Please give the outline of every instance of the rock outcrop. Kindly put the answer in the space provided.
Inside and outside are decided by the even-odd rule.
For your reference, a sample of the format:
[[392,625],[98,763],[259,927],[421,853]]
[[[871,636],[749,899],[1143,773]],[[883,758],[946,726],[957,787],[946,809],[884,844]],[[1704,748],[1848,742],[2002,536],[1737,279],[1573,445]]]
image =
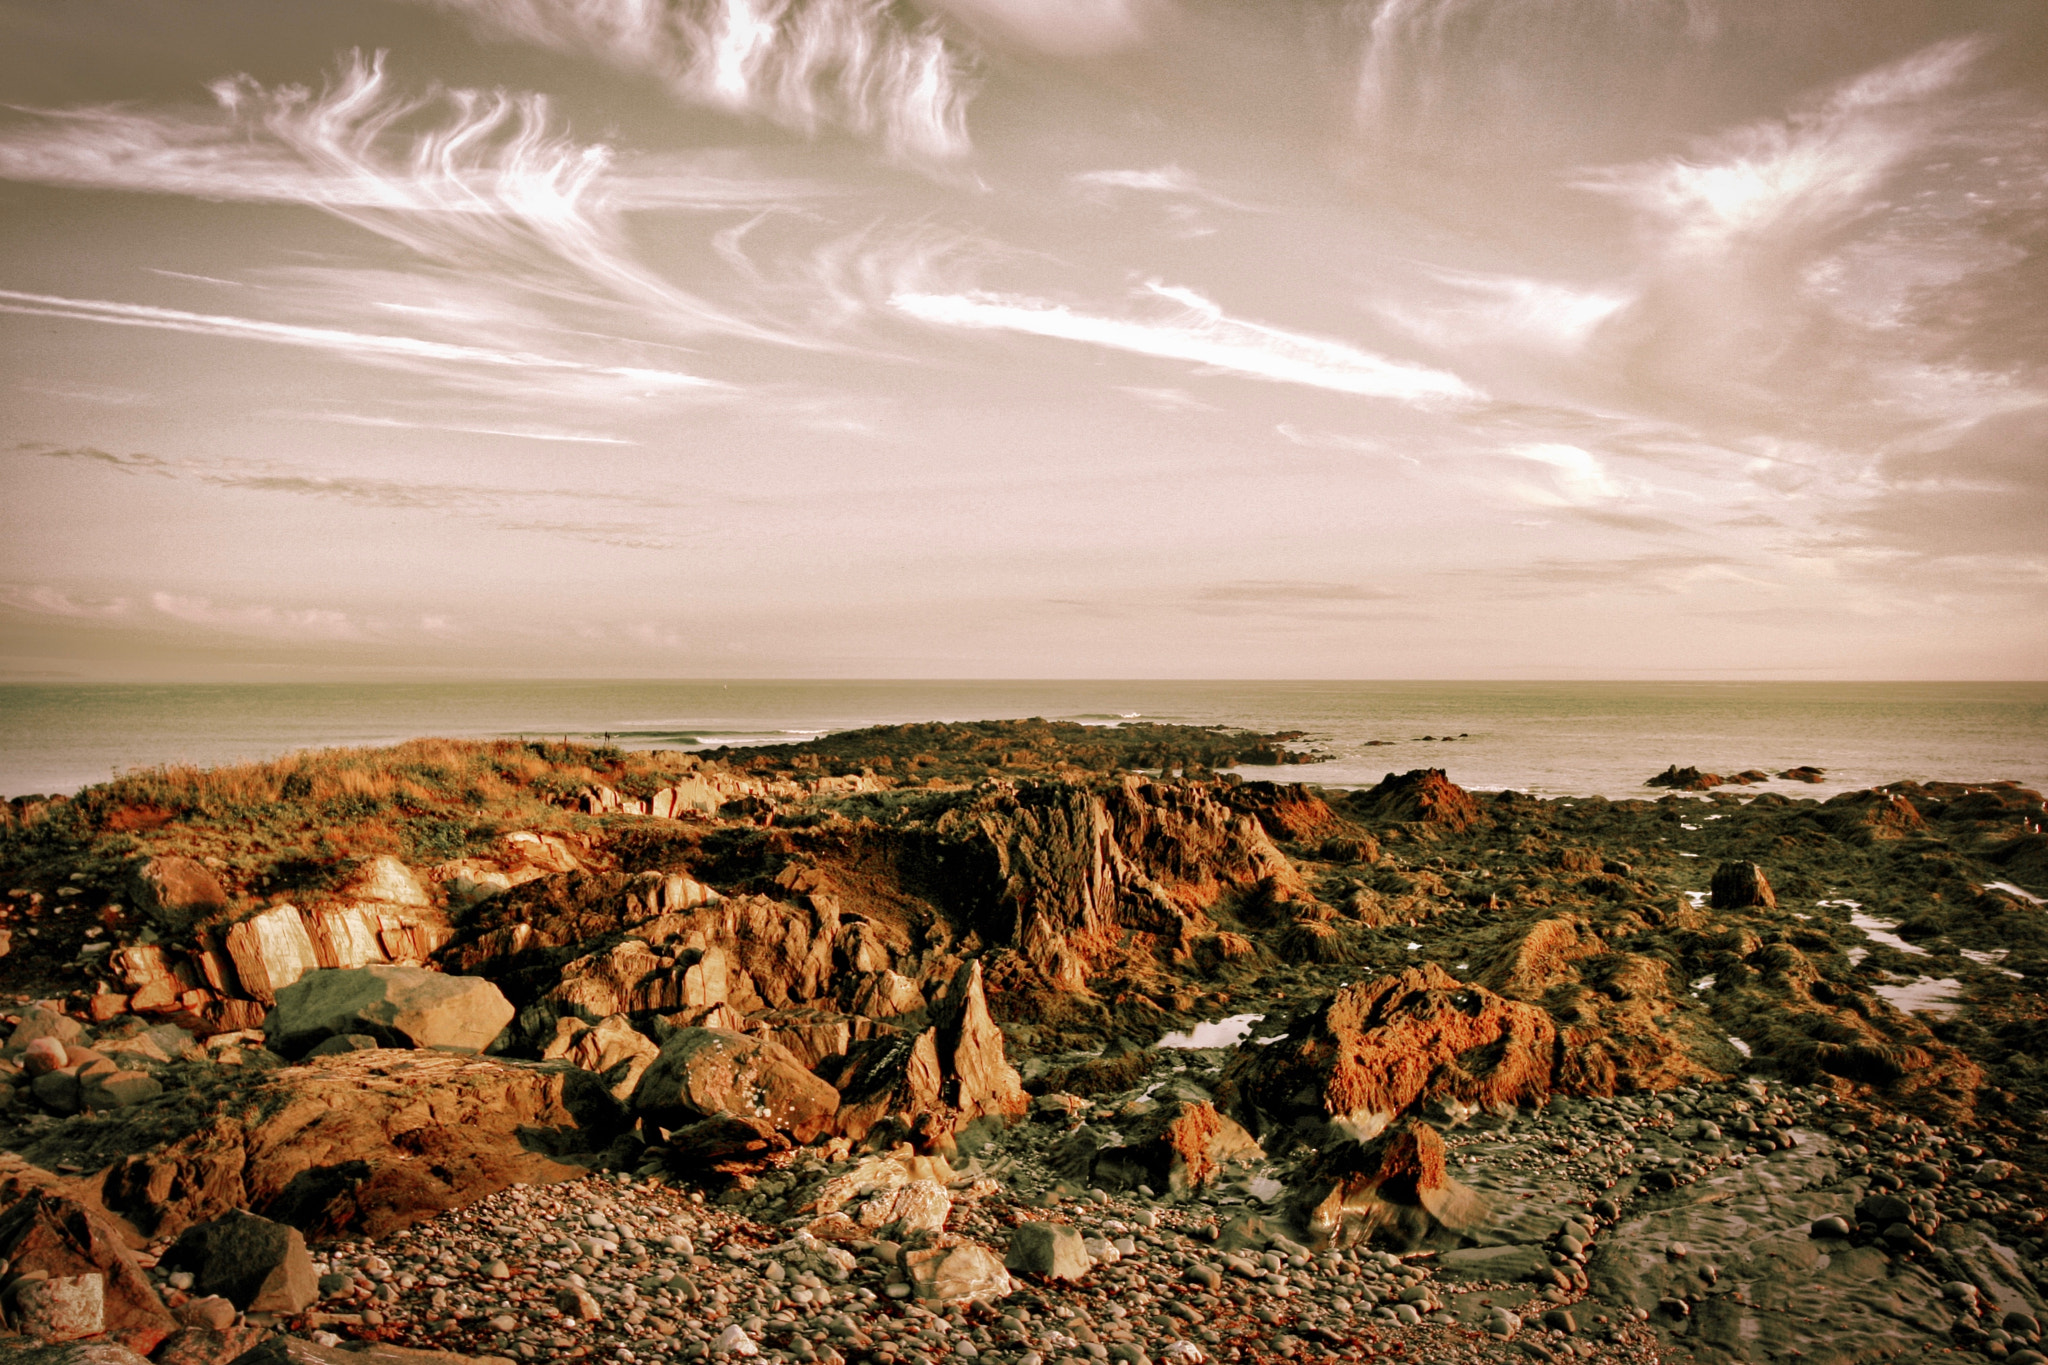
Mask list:
[[1547,1012],[1459,981],[1433,962],[1348,986],[1290,1020],[1285,1036],[1270,1045],[1241,1050],[1224,1073],[1228,1109],[1269,1146],[1305,1139],[1317,1142],[1370,1139],[1411,1108],[1434,1105],[1454,1115],[1516,1106],[1548,1097],[1557,1067],[1557,1029]]
[[312,1237],[350,1230],[384,1233],[522,1181],[541,1183],[575,1176],[625,1128],[625,1117],[597,1077],[565,1063],[521,1063],[440,1053],[375,1050],[328,1057],[249,1079],[218,1112],[192,1111],[192,1127],[165,1129],[174,1116],[135,1111],[135,1119],[92,1129],[88,1149],[63,1148],[67,1160],[107,1170],[100,1189],[103,1203],[151,1235],[166,1236],[240,1208],[293,1225]]
[[1012,1123],[1025,1114],[1031,1101],[1006,1057],[1003,1036],[989,1014],[979,959],[961,966],[932,1006],[933,1025],[920,1033],[883,1036],[855,1046],[825,1069],[841,1095],[837,1131],[860,1141],[885,1120],[896,1120],[924,1146],[941,1141],[980,1118]]
[[1180,1100],[1157,1106],[1124,1125],[1125,1145],[1102,1149],[1093,1157],[1091,1173],[1095,1181],[1107,1188],[1124,1189],[1145,1185],[1160,1194],[1186,1195],[1220,1177],[1228,1163],[1263,1160],[1265,1152],[1240,1124],[1219,1112],[1208,1102]]

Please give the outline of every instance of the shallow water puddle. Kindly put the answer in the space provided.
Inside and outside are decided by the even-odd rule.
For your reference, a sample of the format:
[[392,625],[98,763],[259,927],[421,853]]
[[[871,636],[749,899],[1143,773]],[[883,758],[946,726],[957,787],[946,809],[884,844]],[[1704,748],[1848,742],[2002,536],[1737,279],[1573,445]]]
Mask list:
[[1984,884],[1983,890],[1997,891],[2017,896],[2035,905],[2048,905],[2048,901],[2011,883],[2003,881],[1993,881]]
[[1243,1014],[1216,1021],[1199,1023],[1187,1032],[1169,1032],[1155,1045],[1160,1048],[1203,1049],[1236,1046],[1250,1034],[1254,1026],[1265,1019],[1264,1014]]
[[1925,1013],[1944,1018],[1952,1016],[1963,1007],[1964,1001],[1959,997],[1963,985],[1957,979],[1921,977],[1902,984],[1879,984],[1874,987],[1874,991],[1904,1013]]
[[1999,965],[2008,954],[2009,949],[1981,950],[1959,949],[1960,954],[1967,959],[1980,965],[1994,968],[2007,977],[2018,980],[2024,979],[2024,974]]

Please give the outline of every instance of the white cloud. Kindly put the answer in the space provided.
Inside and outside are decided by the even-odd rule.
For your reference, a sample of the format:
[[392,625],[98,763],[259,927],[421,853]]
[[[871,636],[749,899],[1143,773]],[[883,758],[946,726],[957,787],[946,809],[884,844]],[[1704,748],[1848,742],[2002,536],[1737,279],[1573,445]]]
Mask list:
[[1510,488],[1525,500],[1539,505],[1585,507],[1606,503],[1627,496],[1629,489],[1611,476],[1598,458],[1583,448],[1563,443],[1543,442],[1510,447],[1508,453],[1520,459],[1543,467],[1551,472],[1547,485],[1534,485],[1518,480],[1510,481]]
[[1443,269],[1431,272],[1432,278],[1455,292],[1449,300],[1439,296],[1422,302],[1388,301],[1375,305],[1377,311],[1419,338],[1445,348],[1475,343],[1520,343],[1571,352],[1583,347],[1600,325],[1627,305],[1632,295],[1620,289],[1582,288],[1524,276]]
[[604,365],[526,351],[503,351],[405,336],[271,322],[226,315],[203,314],[152,306],[0,290],[0,312],[172,331],[309,348],[357,360],[471,372],[515,372],[533,376],[561,376],[601,382],[606,389],[619,393],[674,393],[725,388],[714,381],[673,371],[640,367]]
[[1425,405],[1474,401],[1484,396],[1452,373],[1385,358],[1341,342],[1229,318],[1215,303],[1192,291],[1153,283],[1146,291],[1179,307],[1164,319],[1115,318],[1076,312],[1066,306],[1027,297],[982,291],[948,294],[903,291],[891,296],[891,305],[904,314],[937,326],[1020,332],[1201,365],[1253,378]]
[[1785,120],[1753,123],[1710,140],[1696,157],[1671,157],[1597,172],[1580,182],[1583,187],[1617,196],[1663,227],[1669,248],[1687,255],[1719,255],[1753,238],[1831,225],[1860,210],[1898,163],[1924,139],[1926,128],[1913,107],[1957,82],[1984,48],[1980,41],[1959,38],[1938,43],[1840,86],[1829,97]]
[[384,428],[411,429],[506,437],[544,442],[632,446],[638,442],[609,435],[541,429],[466,425],[413,421],[395,418],[345,413],[306,414],[312,419],[337,424]]
[[262,605],[222,606],[205,597],[158,592],[151,593],[150,604],[161,614],[186,623],[229,632],[311,640],[358,641],[371,638],[372,633],[345,612],[319,608],[291,609]]
[[[792,339],[676,287],[633,259],[619,216],[632,208],[724,208],[756,206],[806,191],[781,184],[747,185],[670,166],[637,177],[617,174],[612,149],[558,132],[544,95],[457,89],[406,96],[391,87],[380,54],[353,53],[333,83],[316,94],[296,85],[266,87],[244,74],[213,83],[219,112],[207,117],[113,105],[47,112],[0,133],[0,179],[239,201],[300,203],[325,211],[432,260],[551,295],[586,295],[593,287],[685,331],[711,331],[774,342]],[[158,273],[219,285],[235,282],[172,271]]]
[[971,63],[931,23],[907,24],[896,7],[874,0],[425,0],[469,18],[487,32],[558,51],[594,55],[620,69],[654,75],[684,102],[760,116],[807,134],[831,125],[876,138],[893,153],[922,158],[955,158],[969,150],[964,111],[972,93]]
[[27,613],[79,619],[108,619],[124,617],[132,613],[133,603],[128,597],[98,598],[81,598],[46,585],[0,585],[0,605]]

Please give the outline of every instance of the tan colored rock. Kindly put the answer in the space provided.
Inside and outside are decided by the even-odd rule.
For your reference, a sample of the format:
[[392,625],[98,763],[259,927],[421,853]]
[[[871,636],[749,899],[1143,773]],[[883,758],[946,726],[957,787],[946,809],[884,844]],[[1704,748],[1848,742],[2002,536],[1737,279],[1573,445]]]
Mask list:
[[882,969],[868,974],[855,990],[850,1007],[851,1013],[874,1019],[892,1019],[916,1013],[926,1008],[926,1002],[914,981],[893,971]]
[[339,905],[312,910],[302,916],[320,968],[353,968],[389,962],[381,940],[382,916],[362,905]]
[[226,947],[243,990],[249,996],[268,1005],[276,1000],[276,992],[319,966],[317,954],[298,909],[288,904],[279,904],[231,927],[226,934]]
[[671,1036],[642,1078],[633,1098],[633,1108],[644,1120],[672,1129],[724,1113],[765,1119],[800,1142],[807,1142],[830,1129],[840,1097],[834,1088],[802,1067],[786,1050],[769,1041],[721,1030],[685,1028]]
[[66,1341],[99,1334],[105,1330],[104,1277],[96,1271],[77,1275],[23,1279],[14,1285],[11,1319],[26,1336],[45,1342]]
[[231,1314],[230,1324],[224,1327],[187,1326],[165,1341],[154,1356],[154,1365],[229,1365],[273,1335],[269,1329],[255,1326],[236,1327],[232,1325],[232,1305],[228,1305]]
[[231,898],[212,871],[193,858],[177,855],[164,855],[149,859],[136,872],[130,893],[137,907],[170,930],[183,931],[198,921],[227,909]]
[[494,984],[481,978],[452,976],[418,967],[374,966],[357,968],[314,970],[280,991],[263,1025],[273,1051],[293,1057],[329,1037],[365,1034],[390,1047],[434,1048],[479,1051],[490,1044],[513,1018],[516,1010]]
[[676,819],[689,815],[716,816],[723,800],[720,794],[707,783],[696,779],[690,779],[656,792],[649,802],[649,813],[658,817]]
[[408,909],[422,910],[432,907],[432,898],[411,868],[395,856],[386,854],[369,858],[340,892],[341,899],[370,902]]
[[577,1032],[560,1054],[576,1065],[601,1076],[610,1092],[623,1103],[630,1101],[643,1074],[660,1054],[660,1046],[634,1029],[626,1015],[613,1015]]
[[97,1276],[103,1328],[116,1343],[142,1353],[151,1352],[177,1325],[147,1281],[125,1244],[102,1218],[70,1199],[37,1191],[23,1196],[0,1216],[0,1253],[13,1277],[39,1273],[53,1280]]
[[1027,1113],[1030,1100],[1022,1088],[1020,1077],[1006,1059],[1003,1035],[988,1012],[980,960],[971,960],[960,969],[931,1009],[937,1032],[938,1055],[949,1081],[946,1097],[967,1121],[986,1116],[1015,1121]]
[[988,1302],[1005,1297],[1015,1291],[1015,1284],[1004,1265],[1003,1258],[986,1246],[972,1242],[963,1242],[951,1247],[906,1251],[903,1255],[904,1271],[916,1297],[923,1302],[952,1303],[975,1301]]
[[918,1233],[938,1234],[943,1231],[952,1206],[952,1199],[942,1184],[931,1180],[913,1180],[894,1190],[871,1199],[857,1215],[857,1222],[880,1229],[888,1240],[903,1241]]
[[190,967],[174,959],[168,950],[160,944],[132,944],[115,949],[108,957],[109,968],[116,973],[129,995],[129,1008],[138,1013],[161,1013],[178,1009],[183,996],[198,984]]
[[1371,789],[1354,793],[1343,803],[1350,809],[1374,821],[1416,823],[1442,827],[1453,832],[1463,832],[1487,820],[1471,794],[1450,781],[1442,769],[1413,769],[1400,775],[1390,773]]

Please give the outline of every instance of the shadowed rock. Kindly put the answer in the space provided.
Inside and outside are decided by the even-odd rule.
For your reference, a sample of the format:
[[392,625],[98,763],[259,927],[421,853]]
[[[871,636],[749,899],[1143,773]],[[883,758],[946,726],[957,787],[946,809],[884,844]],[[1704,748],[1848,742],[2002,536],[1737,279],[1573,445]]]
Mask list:
[[1296,1218],[1318,1248],[1362,1245],[1376,1240],[1404,1251],[1435,1241],[1451,1241],[1485,1220],[1485,1200],[1447,1175],[1444,1141],[1434,1128],[1411,1120],[1366,1143],[1341,1143],[1320,1153],[1291,1200]]

